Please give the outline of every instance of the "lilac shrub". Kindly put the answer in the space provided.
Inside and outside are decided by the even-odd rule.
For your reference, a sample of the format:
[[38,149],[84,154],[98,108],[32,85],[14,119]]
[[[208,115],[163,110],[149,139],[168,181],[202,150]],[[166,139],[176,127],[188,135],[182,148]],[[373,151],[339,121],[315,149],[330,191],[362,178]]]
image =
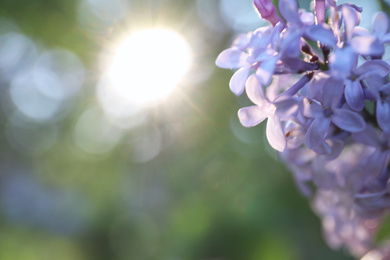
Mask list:
[[231,91],[237,96],[245,93],[254,105],[238,110],[238,118],[243,126],[252,127],[267,120],[266,133],[269,144],[279,153],[281,158],[294,175],[297,185],[304,195],[311,198],[314,211],[321,217],[326,240],[332,248],[346,247],[354,256],[376,259],[390,259],[390,247],[383,242],[377,242],[377,235],[390,207],[390,84],[388,77],[390,66],[383,58],[386,48],[386,44],[390,42],[389,19],[383,11],[374,16],[371,30],[359,27],[362,8],[352,4],[337,4],[337,0],[314,0],[312,12],[300,9],[296,0],[279,0],[278,10],[271,0],[254,0],[254,6],[261,18],[266,20],[271,24],[237,37],[230,48],[223,51],[215,61],[218,67],[236,70],[229,83]]

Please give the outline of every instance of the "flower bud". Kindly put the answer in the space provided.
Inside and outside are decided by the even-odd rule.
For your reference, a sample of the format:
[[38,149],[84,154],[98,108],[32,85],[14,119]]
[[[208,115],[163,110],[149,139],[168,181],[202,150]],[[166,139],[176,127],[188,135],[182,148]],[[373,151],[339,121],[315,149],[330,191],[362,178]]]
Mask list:
[[254,5],[256,9],[261,17],[262,18],[269,21],[274,27],[278,22],[282,22],[284,25],[284,22],[279,16],[277,13],[276,7],[274,5],[271,0],[254,0]]
[[276,13],[276,9],[271,0],[254,0],[254,5],[263,19],[267,19],[268,18]]

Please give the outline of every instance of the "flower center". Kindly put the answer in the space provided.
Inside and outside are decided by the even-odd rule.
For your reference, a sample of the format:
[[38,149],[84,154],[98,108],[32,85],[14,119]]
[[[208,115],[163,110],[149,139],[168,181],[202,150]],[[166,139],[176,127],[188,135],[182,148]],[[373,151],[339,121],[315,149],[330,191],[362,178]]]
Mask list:
[[323,112],[325,117],[330,117],[333,113],[331,109],[330,108],[326,108]]
[[379,91],[379,95],[382,102],[386,102],[388,95],[386,95],[383,91]]

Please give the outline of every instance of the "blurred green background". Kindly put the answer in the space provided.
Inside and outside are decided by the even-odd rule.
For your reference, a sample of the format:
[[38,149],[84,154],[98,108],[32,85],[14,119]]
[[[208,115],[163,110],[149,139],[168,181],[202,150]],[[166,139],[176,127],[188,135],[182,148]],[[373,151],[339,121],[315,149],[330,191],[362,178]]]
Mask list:
[[[216,68],[214,64],[217,55],[230,45],[235,35],[265,25],[257,16],[250,1],[225,0],[0,0],[0,156],[0,259],[43,260],[47,259],[96,260],[102,259],[173,260],[350,259],[346,252],[329,250],[322,237],[321,222],[311,210],[309,201],[300,194],[290,174],[266,142],[263,125],[248,129],[239,124],[236,114],[239,108],[250,103],[245,97],[235,97],[227,87],[232,71]],[[158,102],[139,108],[118,105],[122,112],[118,116],[114,100],[107,103],[99,91],[107,65],[105,58],[114,55],[110,46],[134,30],[156,27],[170,28],[186,39],[192,51],[193,60],[190,69],[170,95]],[[385,3],[370,1],[366,15],[384,8]],[[149,74],[152,78],[158,69],[151,58]],[[308,8],[309,1],[301,1],[301,6]]]

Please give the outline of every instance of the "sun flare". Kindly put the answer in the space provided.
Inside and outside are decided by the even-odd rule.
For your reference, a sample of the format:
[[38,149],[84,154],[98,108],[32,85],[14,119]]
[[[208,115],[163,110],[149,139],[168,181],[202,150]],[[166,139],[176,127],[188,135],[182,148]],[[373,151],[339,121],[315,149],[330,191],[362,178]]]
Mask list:
[[130,102],[140,105],[150,104],[166,97],[178,84],[189,70],[192,60],[190,48],[185,39],[179,34],[173,31],[165,29],[148,29],[133,33],[129,37],[124,39],[116,48],[113,58],[108,71],[108,77],[114,91],[123,98]]

